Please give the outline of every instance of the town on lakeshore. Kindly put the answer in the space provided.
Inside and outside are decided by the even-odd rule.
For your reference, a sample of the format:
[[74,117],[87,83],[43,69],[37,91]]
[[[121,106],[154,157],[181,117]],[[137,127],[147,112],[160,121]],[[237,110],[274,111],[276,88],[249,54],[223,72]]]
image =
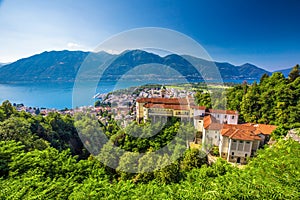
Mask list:
[[[13,104],[18,111],[23,111],[28,112],[34,115],[39,114],[46,115],[50,112],[57,112],[61,114],[66,114],[73,115],[78,112],[88,112],[96,115],[102,124],[107,124],[110,117],[116,120],[121,127],[125,127],[134,121],[138,123],[153,122],[151,123],[160,122],[165,123],[171,118],[177,118],[184,123],[191,123],[197,131],[193,140],[187,142],[187,147],[192,148],[197,148],[220,157],[232,163],[247,164],[247,159],[254,156],[257,150],[269,142],[271,133],[277,128],[277,126],[265,124],[243,123],[239,125],[239,115],[238,111],[231,110],[209,109],[204,106],[199,106],[194,102],[195,90],[180,86],[147,85],[142,87],[134,87],[113,92],[106,94],[97,94],[92,98],[95,98],[95,106],[84,106],[73,109],[65,109],[61,110],[53,109],[27,107],[22,104]],[[218,153],[213,153],[216,149]]]
[[261,0],[210,1],[206,0],[91,0],[87,1],[73,0],[0,0],[0,200],[156,200],[300,200],[300,192],[300,0],[279,1]]

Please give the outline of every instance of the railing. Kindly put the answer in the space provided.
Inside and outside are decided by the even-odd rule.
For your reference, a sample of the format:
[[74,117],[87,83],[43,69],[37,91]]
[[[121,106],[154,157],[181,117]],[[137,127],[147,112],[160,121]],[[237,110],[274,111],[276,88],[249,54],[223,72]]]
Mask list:
[[150,115],[159,115],[168,116],[172,116],[173,114],[173,112],[171,111],[162,111],[156,110],[158,111],[149,110],[148,113]]

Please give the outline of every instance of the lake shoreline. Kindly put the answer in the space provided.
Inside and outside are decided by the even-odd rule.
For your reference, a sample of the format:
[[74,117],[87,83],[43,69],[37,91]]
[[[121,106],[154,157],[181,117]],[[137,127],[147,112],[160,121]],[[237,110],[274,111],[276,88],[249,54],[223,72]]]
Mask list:
[[[73,108],[72,100],[73,96],[74,82],[56,82],[30,83],[21,83],[7,84],[0,83],[0,101],[1,103],[6,100],[8,100],[12,103],[20,104],[21,103],[27,106],[41,108],[41,107],[50,108],[60,109],[69,108],[69,109]],[[181,83],[172,82],[166,83],[165,84],[161,82],[153,83],[145,81],[123,81],[115,82],[117,81],[102,81],[99,86],[93,82],[83,82],[81,86],[80,92],[81,96],[90,95],[84,88],[95,88],[95,94],[100,93],[107,93],[121,89],[125,89],[130,87],[134,87],[149,84],[153,84],[176,85]],[[219,84],[242,84],[245,80],[224,80],[224,82]],[[251,83],[258,80],[246,80],[249,85]],[[192,81],[187,83],[193,83]],[[204,81],[199,83],[205,83]],[[211,82],[206,82],[209,84]],[[92,99],[93,95],[90,98]]]

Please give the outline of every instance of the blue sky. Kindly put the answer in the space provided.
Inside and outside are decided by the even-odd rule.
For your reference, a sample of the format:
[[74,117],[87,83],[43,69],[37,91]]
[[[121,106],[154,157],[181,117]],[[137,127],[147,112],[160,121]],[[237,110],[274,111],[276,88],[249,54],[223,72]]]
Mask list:
[[300,62],[300,1],[296,0],[269,1],[261,0],[189,0],[185,1],[169,0],[91,0],[82,1],[60,0],[45,1],[33,0],[0,0],[0,62],[9,62],[48,50],[76,49],[87,50],[93,50],[99,43],[117,33],[134,28],[147,27],[161,27],[176,30],[193,38],[203,46],[214,60],[229,62],[238,65],[248,62],[271,71],[283,68],[291,67]]

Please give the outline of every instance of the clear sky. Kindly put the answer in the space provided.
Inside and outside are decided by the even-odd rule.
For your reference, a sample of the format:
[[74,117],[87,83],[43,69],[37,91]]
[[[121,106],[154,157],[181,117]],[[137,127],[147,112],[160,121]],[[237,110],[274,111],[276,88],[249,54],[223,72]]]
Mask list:
[[48,50],[76,49],[87,50],[93,50],[99,43],[113,35],[132,28],[149,27],[160,27],[172,29],[188,35],[200,43],[216,61],[224,61],[239,65],[248,62],[271,71],[283,68],[289,68],[300,62],[300,0],[196,0],[86,0],[82,1],[76,0],[0,0],[0,62],[11,62],[15,60]]

